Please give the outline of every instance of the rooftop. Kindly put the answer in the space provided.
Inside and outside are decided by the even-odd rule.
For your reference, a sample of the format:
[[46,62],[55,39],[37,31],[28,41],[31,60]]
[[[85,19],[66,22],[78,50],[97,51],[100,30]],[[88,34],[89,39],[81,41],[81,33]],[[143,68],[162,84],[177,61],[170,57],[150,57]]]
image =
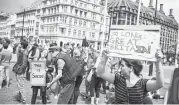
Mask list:
[[[138,3],[134,2],[130,0],[109,0],[108,7],[109,8],[119,8],[120,6],[124,6],[128,8],[130,8],[130,10],[133,10],[138,11]],[[168,22],[174,25],[178,26],[178,24],[174,17],[173,18],[162,13],[158,11],[157,12],[157,19],[160,19],[164,21],[164,22]],[[153,19],[155,15],[155,10],[154,8],[150,8],[142,5],[141,8],[141,13],[147,14],[148,15],[152,17]]]

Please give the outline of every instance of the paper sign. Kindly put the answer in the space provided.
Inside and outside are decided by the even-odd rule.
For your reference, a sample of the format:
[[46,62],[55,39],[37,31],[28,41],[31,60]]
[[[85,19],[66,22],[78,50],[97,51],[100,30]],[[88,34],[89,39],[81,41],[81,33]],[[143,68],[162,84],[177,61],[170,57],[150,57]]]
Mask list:
[[30,78],[31,82],[31,85],[34,86],[46,86],[46,70],[45,72],[46,66],[46,62],[44,61],[30,61],[31,76],[31,80]]
[[[155,55],[157,50],[159,46],[160,38],[160,33],[159,29],[157,32],[156,30],[154,31],[147,29],[147,31],[143,30],[137,30],[130,28],[131,29],[117,30],[119,29],[112,30],[111,28],[111,32],[109,42],[109,52],[110,52],[109,56],[119,57],[123,58],[134,59],[141,60],[152,61],[156,61]],[[143,28],[145,28],[144,25]]]

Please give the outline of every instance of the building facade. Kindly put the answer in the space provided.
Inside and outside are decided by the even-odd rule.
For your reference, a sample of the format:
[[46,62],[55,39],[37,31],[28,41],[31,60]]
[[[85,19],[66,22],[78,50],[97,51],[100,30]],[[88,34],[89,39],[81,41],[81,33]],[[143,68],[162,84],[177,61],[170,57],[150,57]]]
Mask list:
[[15,37],[18,38],[23,36],[24,37],[28,38],[33,37],[38,38],[39,36],[40,20],[40,9],[41,1],[39,0],[35,2],[28,8],[25,8],[25,9],[21,11],[16,14],[17,15],[16,28],[16,32]]
[[[173,15],[173,9],[170,9],[169,11],[169,15],[166,15],[163,10],[163,4],[160,4],[160,8],[159,12],[157,9],[156,19],[155,16],[155,10],[153,4],[153,0],[150,0],[149,5],[148,7],[143,6],[143,4],[142,3],[139,22],[140,25],[152,25],[156,24],[157,25],[161,25],[160,40],[160,45],[162,48],[163,53],[167,56],[167,55],[176,53],[176,49],[173,49],[172,51],[171,47],[172,45],[176,45],[178,42],[178,24]],[[139,0],[135,0],[137,1],[135,2],[128,0],[120,0],[116,1],[114,0],[110,0],[109,4],[108,5],[108,13],[110,14],[111,18],[111,24],[114,25],[136,25],[137,21],[137,17]]]
[[0,36],[1,38],[6,37],[7,37],[7,33],[6,28],[7,30],[6,26],[7,28],[7,21],[9,16],[7,14],[3,13],[1,13],[0,16]]
[[0,37],[2,38],[6,38],[4,37],[9,38],[13,39],[12,38],[14,37],[15,33],[15,27],[16,15],[14,14],[1,13],[0,16]]
[[[59,45],[61,44],[59,43],[65,44],[67,43],[82,44],[82,39],[86,38],[89,42],[94,44],[96,48],[101,45],[100,44],[102,36],[106,37],[109,29],[108,27],[109,25],[109,16],[107,17],[106,21],[106,26],[105,28],[103,27],[104,19],[104,6],[101,5],[101,0],[44,0],[43,3],[41,14],[41,20],[40,25],[41,29],[40,34],[40,39],[42,43],[49,42],[49,41],[54,42],[55,42]],[[103,29],[105,29],[105,36],[104,36],[102,28]]]

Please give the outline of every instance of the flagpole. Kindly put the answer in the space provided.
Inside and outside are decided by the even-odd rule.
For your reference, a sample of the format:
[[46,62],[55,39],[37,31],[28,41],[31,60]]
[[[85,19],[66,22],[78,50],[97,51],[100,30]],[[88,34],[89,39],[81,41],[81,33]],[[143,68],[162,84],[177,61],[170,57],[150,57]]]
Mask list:
[[137,17],[137,25],[139,25],[140,15],[141,8],[141,4],[142,0],[139,0],[138,12]]
[[103,31],[102,35],[103,33],[104,37],[102,37],[101,46],[100,56],[102,56],[102,52],[104,47],[104,42],[105,38],[104,40],[105,35],[106,27],[106,22],[107,12],[107,8],[108,0],[105,0],[105,4],[104,13],[104,17],[103,30],[101,31]]

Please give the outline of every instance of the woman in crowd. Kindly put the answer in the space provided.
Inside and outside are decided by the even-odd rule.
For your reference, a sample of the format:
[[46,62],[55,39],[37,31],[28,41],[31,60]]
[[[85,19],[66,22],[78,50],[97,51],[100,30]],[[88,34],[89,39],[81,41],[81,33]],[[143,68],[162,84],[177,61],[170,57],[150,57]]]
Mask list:
[[25,104],[26,102],[26,94],[24,90],[25,78],[24,74],[25,74],[27,68],[28,62],[28,50],[27,52],[28,42],[26,40],[22,40],[20,45],[18,49],[17,58],[17,62],[14,66],[13,68],[13,72],[14,72],[16,76],[17,84],[19,90],[19,94],[21,98],[21,99],[17,101],[20,101]]
[[99,62],[99,64],[97,67],[97,71],[98,75],[109,82],[114,84],[115,86],[115,102],[114,100],[113,104],[142,104],[144,103],[144,99],[147,93],[147,92],[157,90],[163,87],[164,81],[163,82],[164,78],[163,71],[161,62],[162,58],[162,53],[158,50],[156,54],[157,61],[155,62],[156,68],[156,80],[152,80],[144,79],[140,78],[140,74],[143,68],[142,64],[140,61],[136,60],[126,59],[122,59],[120,69],[121,69],[121,73],[112,74],[107,72],[105,72],[105,67],[108,57],[103,52],[103,56],[98,58],[97,62]]

